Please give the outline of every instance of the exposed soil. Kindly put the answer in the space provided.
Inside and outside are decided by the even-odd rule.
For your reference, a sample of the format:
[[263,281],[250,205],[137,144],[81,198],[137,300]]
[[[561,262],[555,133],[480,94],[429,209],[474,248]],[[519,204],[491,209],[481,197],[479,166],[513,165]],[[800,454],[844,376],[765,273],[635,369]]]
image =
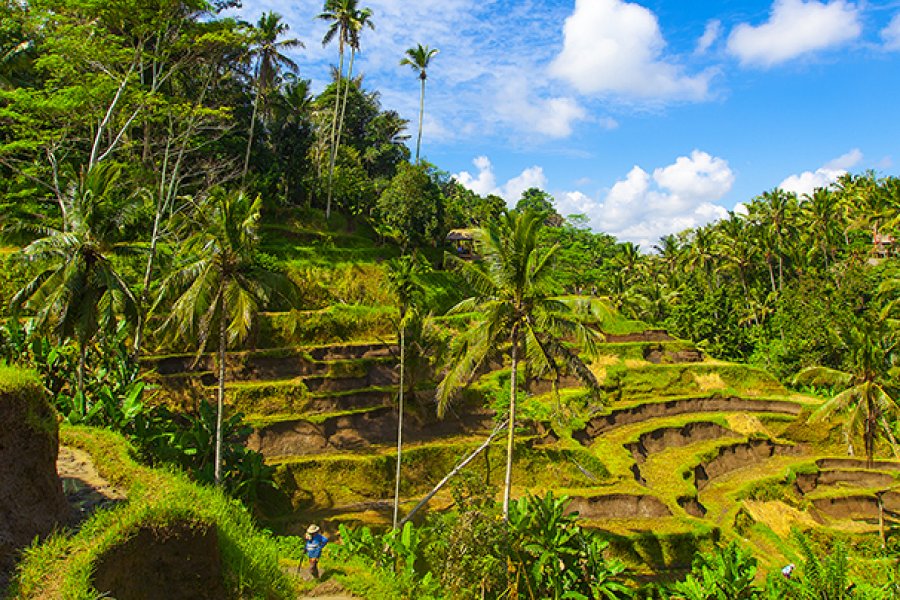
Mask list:
[[578,512],[580,517],[587,519],[634,518],[658,518],[671,516],[671,512],[665,504],[654,496],[644,495],[615,494],[588,497],[573,497],[567,508],[567,512]]
[[162,527],[142,527],[130,539],[111,549],[98,559],[91,583],[102,594],[122,600],[191,600],[200,599],[219,600],[226,597],[216,527],[201,523],[182,522]]
[[640,404],[632,407],[613,410],[610,414],[596,417],[590,420],[584,429],[573,432],[573,438],[588,446],[592,440],[599,435],[617,427],[640,422],[654,418],[669,417],[692,413],[715,412],[760,412],[798,415],[802,408],[799,404],[783,401],[745,399],[737,397],[705,397]]
[[658,429],[642,434],[637,442],[624,445],[638,463],[643,463],[650,454],[660,452],[668,448],[685,446],[696,442],[726,437],[739,437],[736,433],[716,423],[703,421],[699,421],[686,424],[681,427],[671,427]]
[[[875,495],[857,495],[851,496],[828,498],[820,498],[812,501],[812,505],[816,511],[835,519],[872,520],[877,520],[879,516],[878,500]],[[882,494],[885,516],[895,519],[900,518],[900,493],[894,492],[887,492]]]
[[[319,424],[303,420],[286,421],[261,428],[253,433],[247,443],[248,447],[264,454],[267,458],[316,454],[326,452],[359,449],[374,445],[395,443],[397,431],[397,411],[392,407],[383,407],[371,411],[332,417]],[[441,420],[424,419],[408,412],[404,424],[404,441],[410,443],[426,441],[449,436],[488,431],[492,426],[491,414],[483,412],[475,412],[458,419],[448,418]]]
[[694,468],[694,482],[698,491],[702,491],[708,484],[710,480],[721,476],[726,473],[732,472],[763,461],[775,455],[795,455],[801,453],[801,449],[797,446],[775,443],[769,440],[752,440],[748,442],[731,445],[719,448],[717,456],[710,460],[700,464]]
[[0,590],[5,584],[5,575],[12,567],[18,550],[28,545],[37,537],[45,537],[60,523],[66,522],[71,513],[55,468],[58,448],[58,432],[55,414],[38,389],[24,389],[22,393],[0,393]]
[[77,525],[88,517],[96,510],[109,507],[126,499],[125,492],[113,486],[97,472],[90,455],[79,449],[60,446],[57,464],[57,468],[64,492],[67,500],[73,509],[72,524]]
[[821,486],[830,486],[839,485],[868,488],[885,488],[897,483],[897,479],[889,473],[869,471],[843,470],[824,470],[817,473],[806,473],[797,475],[795,483],[798,492],[805,495]]
[[641,342],[656,342],[673,341],[673,339],[666,330],[647,330],[641,333],[623,334],[605,334],[606,341],[610,343]]
[[661,344],[656,346],[649,346],[644,349],[644,359],[651,363],[657,364],[697,363],[703,361],[703,355],[700,350],[694,349],[670,350]]
[[682,496],[677,499],[678,504],[690,515],[695,517],[702,518],[706,516],[707,510],[699,501],[696,497],[688,496]]
[[870,465],[864,460],[849,458],[824,458],[816,461],[816,465],[822,470],[831,469],[867,469],[885,471],[900,471],[900,462],[884,461],[875,461]]

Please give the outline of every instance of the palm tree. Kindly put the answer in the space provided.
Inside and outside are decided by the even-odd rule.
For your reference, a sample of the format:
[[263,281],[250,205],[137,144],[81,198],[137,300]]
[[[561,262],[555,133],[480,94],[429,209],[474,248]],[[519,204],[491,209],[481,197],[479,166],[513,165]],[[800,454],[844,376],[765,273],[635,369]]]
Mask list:
[[84,403],[84,376],[87,347],[99,332],[116,330],[118,316],[124,316],[127,322],[135,323],[137,319],[137,303],[129,287],[119,274],[111,260],[112,255],[129,252],[131,247],[118,241],[122,229],[135,214],[136,206],[132,198],[114,198],[121,169],[111,164],[101,163],[80,176],[68,189],[64,198],[63,229],[43,229],[44,236],[32,242],[21,251],[24,258],[41,266],[41,272],[14,296],[11,303],[15,313],[21,308],[34,312],[37,329],[51,329],[59,340],[74,339],[78,347],[77,389]]
[[527,361],[533,374],[550,373],[557,382],[560,376],[559,359],[594,391],[598,389],[597,381],[577,355],[561,343],[562,338],[575,339],[589,355],[596,351],[597,334],[584,326],[570,306],[553,297],[553,260],[560,246],[541,249],[537,237],[546,215],[528,210],[505,214],[485,230],[480,231],[476,240],[482,263],[476,264],[449,257],[477,294],[461,302],[450,311],[454,313],[480,312],[482,318],[455,338],[449,352],[449,367],[437,389],[438,411],[442,416],[456,391],[470,382],[490,358],[505,350],[509,352],[511,363],[506,473],[504,482],[503,517],[508,518],[515,428],[519,361]]
[[[254,259],[259,245],[260,196],[252,200],[242,192],[227,192],[218,189],[196,208],[189,237],[181,246],[181,266],[163,282],[157,307],[164,305],[168,315],[160,328],[174,338],[197,340],[197,358],[204,352],[210,337],[218,339],[217,367],[218,381],[215,460],[215,482],[221,483],[222,427],[225,386],[225,361],[228,344],[245,340],[253,325],[262,305],[276,294],[288,300],[293,286],[286,276],[268,270]],[[172,305],[164,304],[171,299]]]
[[821,367],[810,367],[799,372],[794,379],[795,384],[825,385],[844,389],[817,409],[811,416],[811,420],[820,422],[840,413],[844,414],[844,434],[851,455],[853,451],[853,435],[862,435],[868,465],[872,466],[876,439],[880,426],[896,457],[898,450],[889,419],[896,419],[900,414],[900,407],[880,383],[882,376],[891,362],[891,354],[896,350],[897,341],[888,334],[888,329],[867,322],[861,326],[851,329],[845,336],[844,345],[852,355],[853,371],[847,372]]
[[285,67],[294,70],[298,68],[297,64],[281,52],[286,49],[303,47],[303,43],[296,39],[279,40],[289,29],[288,25],[281,22],[282,16],[273,12],[269,12],[262,15],[253,31],[253,42],[255,47],[251,53],[257,57],[257,62],[255,78],[256,90],[248,140],[243,167],[242,180],[246,178],[249,162],[257,115],[262,101],[264,114],[266,111],[268,95],[276,87],[279,72]]
[[[374,25],[371,21],[372,12],[369,8],[357,9],[358,0],[326,0],[322,11],[317,18],[332,22],[322,40],[323,46],[338,38],[339,62],[336,81],[337,85],[331,132],[331,152],[329,168],[329,178],[326,207],[326,219],[330,218],[334,171],[347,101],[347,93],[352,82],[353,61],[359,48],[359,35],[364,26],[374,30]],[[347,86],[342,105],[341,85],[344,78],[343,70],[345,47],[350,46],[351,52],[347,78]]]
[[409,65],[413,70],[417,72],[421,82],[420,103],[419,119],[416,152],[416,163],[418,164],[420,160],[420,152],[422,136],[424,108],[425,84],[427,77],[427,69],[432,58],[439,53],[439,49],[431,49],[427,45],[423,47],[420,43],[414,48],[410,48],[406,50],[406,57],[400,61],[400,65]]
[[415,256],[406,255],[391,261],[388,274],[389,282],[399,306],[399,318],[398,327],[400,342],[400,365],[398,414],[397,457],[393,514],[393,528],[397,527],[398,521],[402,447],[402,432],[403,428],[406,355],[406,335],[409,323],[418,316],[416,303],[423,290],[421,286],[415,278],[418,268],[418,264]]

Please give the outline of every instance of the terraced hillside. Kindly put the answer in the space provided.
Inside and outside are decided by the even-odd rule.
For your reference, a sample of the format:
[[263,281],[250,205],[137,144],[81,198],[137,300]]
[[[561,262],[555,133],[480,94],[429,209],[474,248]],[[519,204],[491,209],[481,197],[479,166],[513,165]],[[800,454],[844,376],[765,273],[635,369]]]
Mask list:
[[[571,381],[555,396],[541,380],[530,383],[514,475],[515,494],[551,490],[571,496],[571,505],[590,526],[608,533],[616,552],[637,568],[657,571],[687,567],[696,551],[717,539],[739,536],[754,546],[762,560],[773,565],[792,558],[791,548],[783,542],[793,525],[853,535],[877,534],[882,523],[900,516],[900,462],[878,461],[871,465],[848,457],[836,427],[809,428],[805,419],[821,399],[788,391],[768,374],[750,367],[707,359],[696,347],[638,323],[612,322],[606,314],[606,326],[613,331],[590,366],[604,388],[606,406],[593,401]],[[252,351],[229,354],[227,398],[232,409],[244,411],[255,430],[248,444],[275,466],[283,496],[269,505],[270,524],[284,532],[294,532],[311,520],[388,525],[393,486],[396,431],[397,349],[390,339]],[[463,457],[482,442],[495,423],[489,404],[509,375],[499,364],[483,376],[443,420],[436,419],[430,384],[419,385],[405,431],[402,495],[407,510]],[[172,401],[195,402],[213,395],[212,359],[204,358],[191,370],[192,356],[166,356],[148,361],[158,385]],[[490,482],[500,482],[503,449],[491,448],[467,468]],[[434,500],[431,507],[447,506],[451,498],[446,491]]]

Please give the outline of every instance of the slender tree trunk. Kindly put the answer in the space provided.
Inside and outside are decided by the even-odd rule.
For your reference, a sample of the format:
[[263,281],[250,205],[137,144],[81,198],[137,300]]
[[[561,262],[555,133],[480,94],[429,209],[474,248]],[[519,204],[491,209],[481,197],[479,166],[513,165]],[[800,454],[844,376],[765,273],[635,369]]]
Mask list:
[[243,187],[246,177],[248,171],[251,152],[254,135],[256,121],[258,113],[259,100],[261,95],[261,89],[259,86],[259,69],[257,69],[257,92],[254,101],[247,146],[246,148],[242,173],[241,184]]
[[227,344],[226,335],[226,327],[227,323],[224,302],[224,298],[221,298],[222,306],[220,307],[219,332],[218,371],[218,382],[215,449],[215,462],[214,477],[216,485],[220,485],[222,481],[222,463],[223,431],[222,433],[225,389],[225,371],[226,349]]
[[[331,137],[331,150],[332,154],[330,158],[326,207],[326,221],[330,218],[333,187],[333,172],[337,145],[336,140],[337,126],[338,116],[340,111],[341,89],[341,85],[343,78],[344,50],[343,45],[343,40],[339,38],[339,70],[337,80],[335,105],[332,124]],[[338,36],[342,36],[342,32],[339,32]]]
[[503,430],[508,425],[509,421],[505,421],[496,427],[484,442],[458,464],[446,475],[435,486],[403,519],[398,525],[401,527],[407,522],[439,492],[446,483],[463,469],[483,451],[487,450],[490,444]]
[[397,454],[395,484],[395,494],[393,512],[393,528],[396,529],[398,522],[401,467],[402,449],[402,437],[404,410],[404,380],[405,358],[405,326],[401,315],[400,340],[400,366],[399,399],[398,428],[397,437]]
[[347,82],[344,86],[343,99],[341,106],[340,115],[337,121],[337,126],[336,133],[333,139],[332,152],[330,159],[329,173],[328,200],[326,214],[326,220],[330,215],[330,208],[333,197],[333,177],[336,164],[336,161],[340,146],[347,102],[352,82],[352,75],[355,52],[351,46],[350,59],[348,69],[348,73]]
[[774,275],[774,273],[770,257],[766,257],[766,261],[770,277],[770,280],[772,291],[775,292],[777,291]]
[[419,115],[418,132],[416,151],[416,165],[420,164],[420,152],[423,130],[424,101],[425,93],[425,86],[426,78],[423,71],[421,76],[420,111]]
[[76,379],[77,389],[81,397],[81,407],[82,415],[85,415],[87,411],[86,406],[87,403],[85,394],[84,383],[84,377],[86,361],[86,345],[82,340],[79,344],[79,358]]
[[504,482],[503,505],[503,520],[508,521],[510,495],[511,489],[514,445],[514,437],[516,422],[516,405],[518,356],[517,352],[518,338],[518,325],[514,325],[511,335],[511,368],[510,391],[509,422],[507,440],[507,457],[506,470]]

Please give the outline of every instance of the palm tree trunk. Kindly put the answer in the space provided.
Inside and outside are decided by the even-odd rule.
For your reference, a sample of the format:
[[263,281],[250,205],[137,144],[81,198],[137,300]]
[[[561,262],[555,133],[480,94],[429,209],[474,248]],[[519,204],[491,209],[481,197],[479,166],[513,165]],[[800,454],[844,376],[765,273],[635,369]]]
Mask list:
[[511,488],[513,458],[516,409],[517,378],[518,358],[517,352],[518,338],[518,325],[514,325],[511,335],[511,368],[510,391],[509,419],[507,441],[507,460],[505,477],[504,482],[503,505],[503,521],[508,521],[510,494]]
[[405,356],[405,327],[401,316],[400,341],[400,366],[399,399],[398,428],[397,437],[397,454],[395,484],[395,494],[393,512],[393,528],[397,529],[399,506],[400,481],[401,471],[402,443],[402,436],[404,409],[404,378]]
[[216,427],[214,478],[216,485],[220,485],[222,477],[222,452],[223,444],[222,433],[225,387],[226,334],[226,316],[223,297],[222,302],[223,306],[220,307],[219,332],[218,371],[218,383],[217,404]]
[[326,214],[326,220],[330,215],[330,211],[331,201],[333,197],[333,176],[336,164],[336,160],[341,142],[342,132],[344,121],[347,102],[352,81],[352,74],[355,55],[355,50],[351,47],[350,59],[348,69],[347,83],[344,87],[343,101],[338,100],[341,105],[340,116],[337,121],[337,127],[336,134],[333,138],[332,151],[329,168],[329,175],[328,198]]
[[[340,110],[341,90],[341,85],[343,78],[344,50],[343,45],[343,40],[339,37],[339,70],[337,80],[335,105],[332,124],[331,137],[331,154],[328,178],[328,183],[326,207],[326,221],[330,218],[331,209],[333,178],[333,174],[336,152],[336,139],[338,115]],[[339,32],[338,36],[342,36],[342,32]]]
[[261,93],[261,91],[258,87],[256,96],[254,100],[253,108],[247,145],[245,153],[241,182],[243,187],[249,167],[249,163],[253,140],[256,120],[258,112],[259,100]]
[[84,391],[84,377],[86,361],[86,345],[82,340],[79,344],[79,356],[78,367],[76,377],[77,390],[81,397],[81,405],[82,417],[87,413],[86,403],[86,397]]
[[423,128],[424,103],[425,89],[425,77],[421,77],[420,109],[419,117],[417,142],[416,151],[416,164],[420,164],[420,151],[422,138]]
[[446,483],[463,469],[483,451],[488,450],[491,443],[495,438],[507,425],[509,421],[504,421],[497,426],[482,444],[461,461],[443,478],[432,489],[404,518],[398,525],[402,527],[408,521],[440,491]]

